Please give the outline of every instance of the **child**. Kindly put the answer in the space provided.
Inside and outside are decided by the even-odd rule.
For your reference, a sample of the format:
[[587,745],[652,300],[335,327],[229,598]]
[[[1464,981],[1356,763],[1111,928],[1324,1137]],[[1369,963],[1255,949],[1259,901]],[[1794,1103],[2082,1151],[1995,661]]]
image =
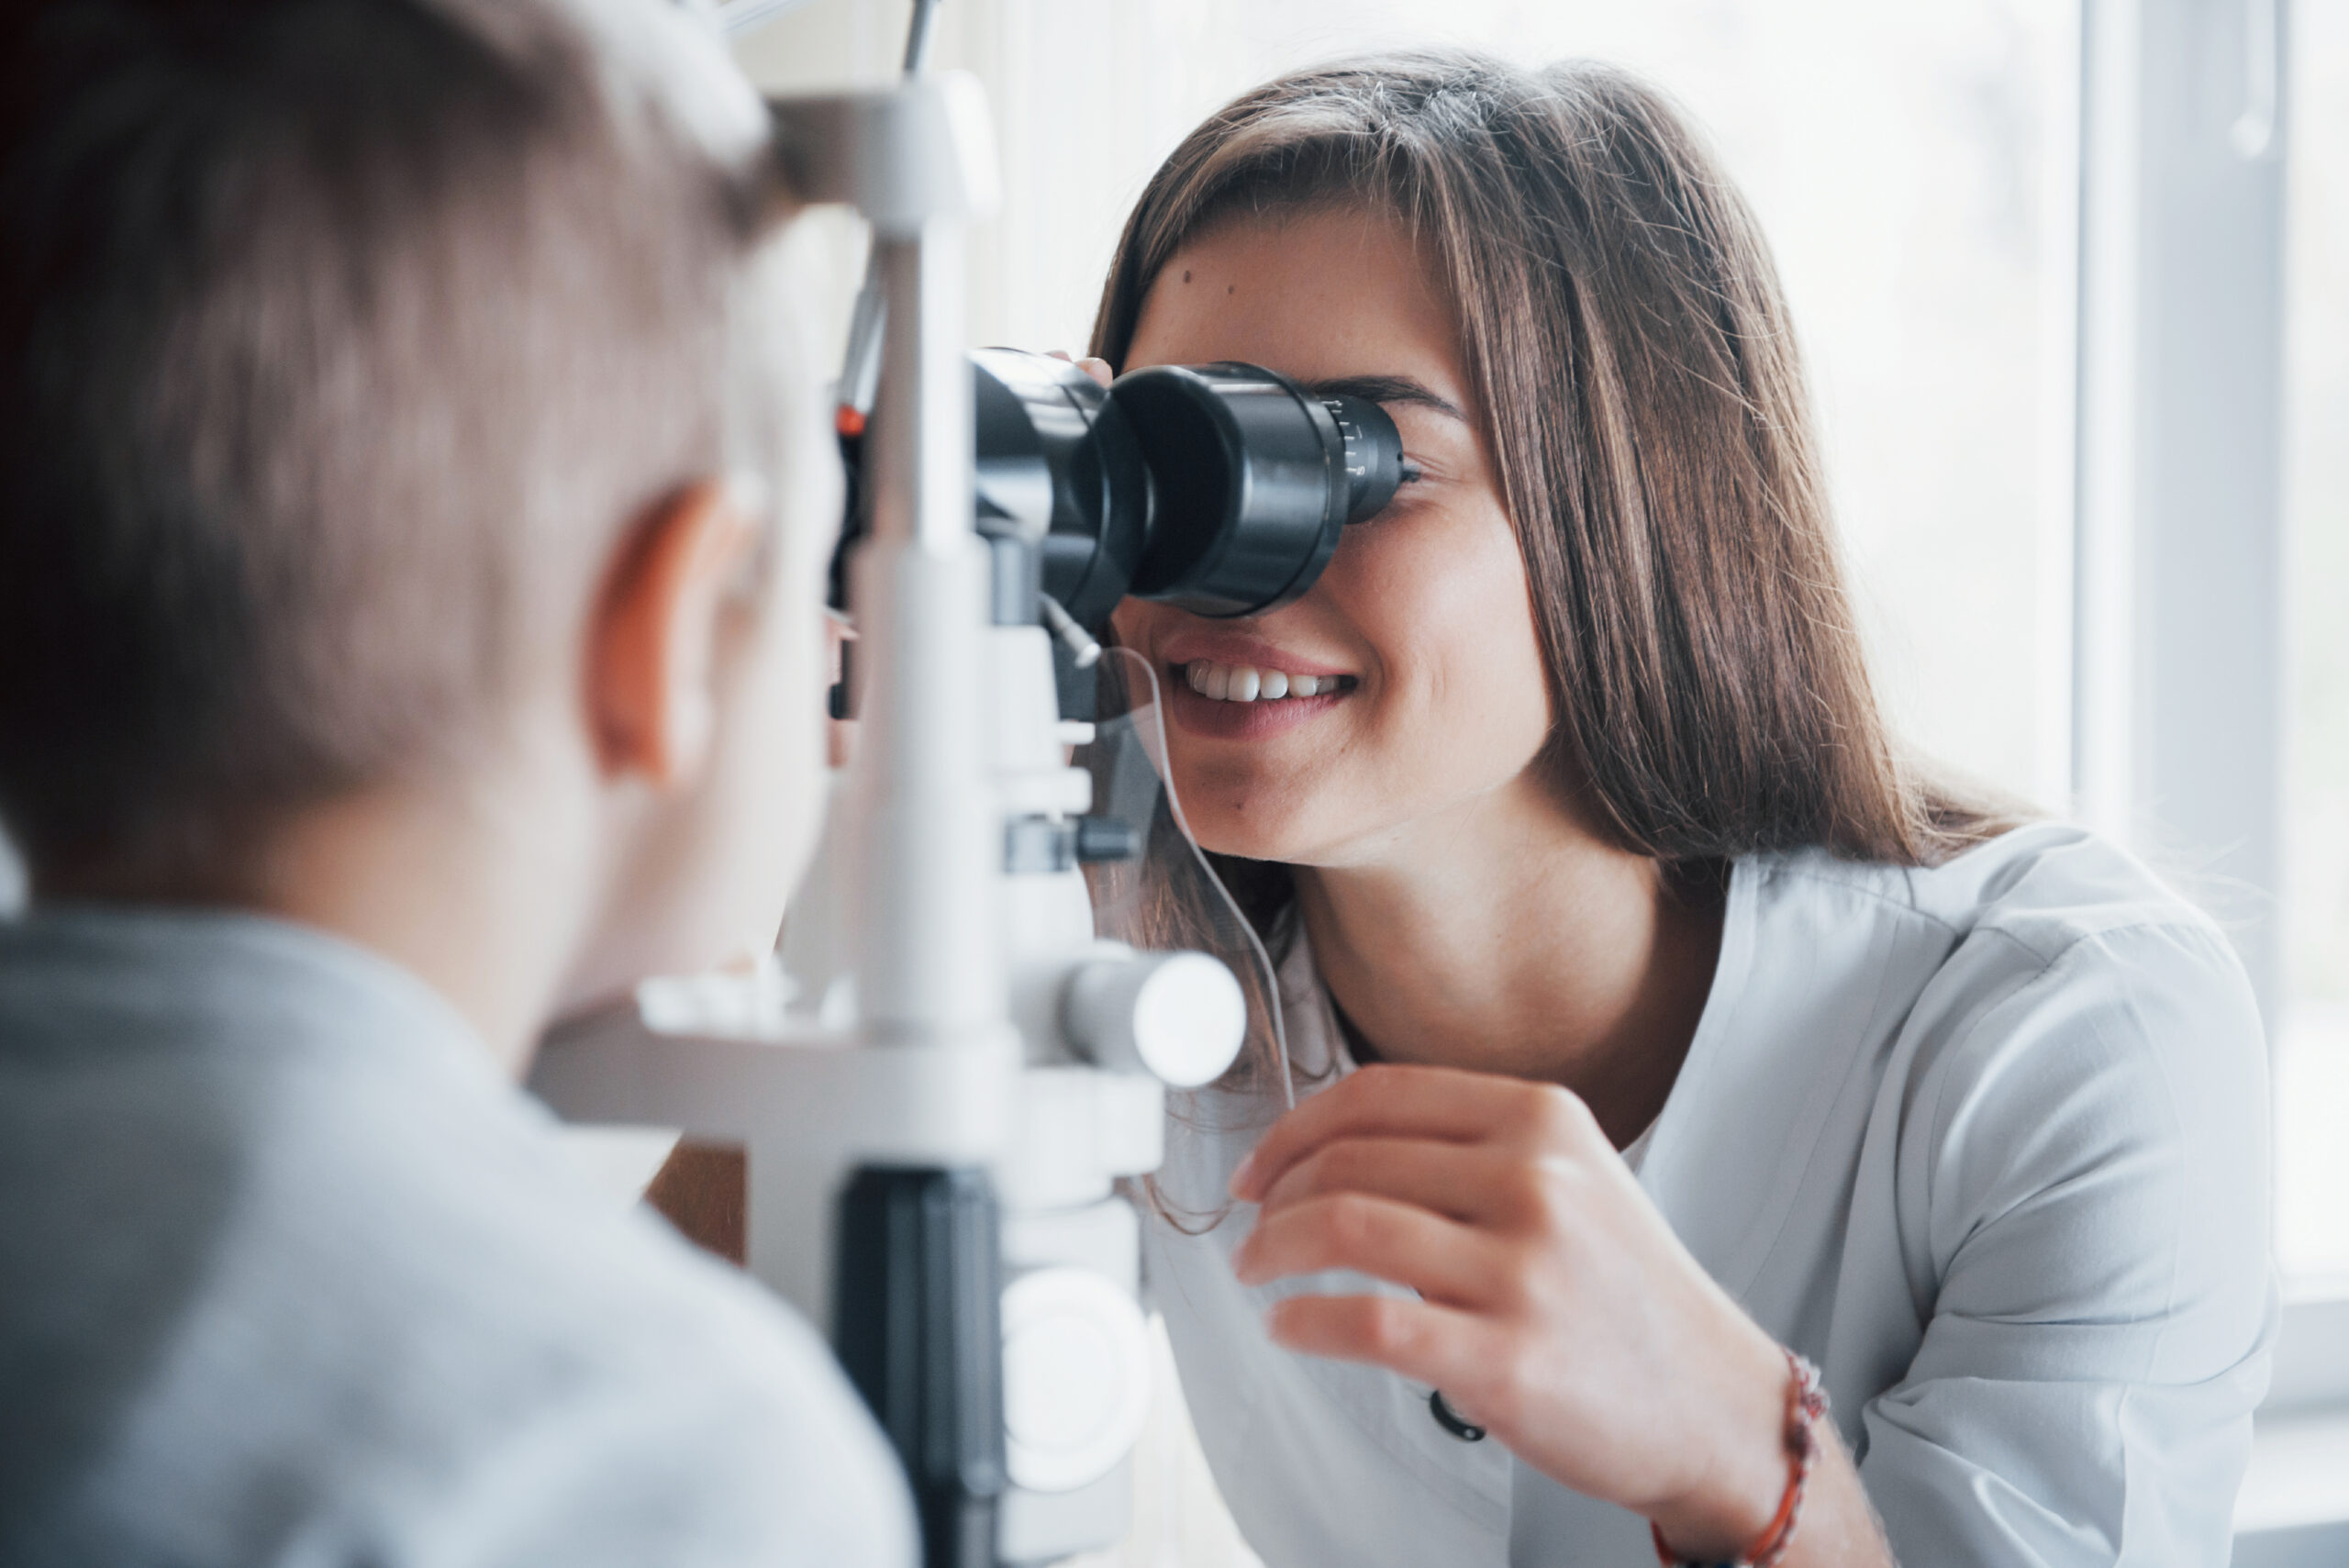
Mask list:
[[763,1292],[572,1180],[548,1119],[514,1084],[547,1018],[657,969],[701,965],[773,928],[810,832],[821,741],[818,582],[836,497],[809,383],[778,335],[762,107],[709,38],[652,0],[88,0],[9,9],[0,47],[0,805],[32,881],[29,912],[0,928],[0,1560],[12,1563],[909,1563],[911,1517],[885,1446],[811,1332]]

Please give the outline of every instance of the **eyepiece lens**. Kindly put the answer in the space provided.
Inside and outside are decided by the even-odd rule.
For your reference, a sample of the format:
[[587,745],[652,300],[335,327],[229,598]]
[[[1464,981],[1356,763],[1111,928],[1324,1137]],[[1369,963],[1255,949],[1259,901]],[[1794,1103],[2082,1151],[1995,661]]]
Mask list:
[[1361,396],[1318,397],[1295,381],[1264,367],[1236,363],[1149,367],[1125,374],[1105,392],[1065,361],[993,349],[974,354],[978,512],[983,531],[1014,535],[1040,556],[1043,588],[1082,625],[1097,628],[1127,593],[1216,617],[1264,614],[1308,592],[1337,548],[1344,527],[1385,509],[1406,475],[1398,431],[1383,406]]
[[1375,402],[1351,395],[1323,400],[1338,428],[1343,449],[1343,463],[1348,484],[1347,524],[1363,521],[1386,507],[1404,478],[1404,464],[1399,433],[1391,417]]

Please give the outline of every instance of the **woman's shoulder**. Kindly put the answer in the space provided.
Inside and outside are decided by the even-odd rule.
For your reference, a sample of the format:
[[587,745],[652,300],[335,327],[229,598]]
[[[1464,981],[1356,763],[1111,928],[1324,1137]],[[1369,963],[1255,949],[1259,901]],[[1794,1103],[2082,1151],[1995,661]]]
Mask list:
[[1805,853],[1755,859],[1750,880],[1754,906],[1751,986],[1768,995],[1754,1009],[1789,1045],[1822,1058],[1822,1070],[1872,1081],[1862,1139],[1882,1131],[1902,1231],[1943,1284],[1963,1247],[1987,1258],[2010,1240],[2034,1259],[2093,1235],[2115,1279],[2144,1267],[2144,1321],[2170,1310],[2168,1265],[2186,1251],[2241,1263],[2250,1284],[2265,1289],[2256,1251],[2235,1246],[2241,1235],[2263,1236],[2266,1087],[2263,1026],[2244,972],[2219,924],[2115,843],[2077,828],[2045,823],[2014,830],[1930,869],[1856,864]]
[[1946,1153],[1959,1129],[2005,1129],[1974,1175],[2014,1201],[2010,1184],[2031,1179],[2014,1151],[2063,1124],[2070,1130],[2054,1142],[2066,1169],[2101,1150],[2201,1147],[2195,1162],[2209,1171],[2258,1147],[2266,1109],[2264,1029],[2243,966],[2219,924],[2121,847],[2081,828],[2048,823],[2015,829],[1929,869],[1858,865],[1809,854],[1780,857],[1755,871],[1765,930],[1774,899],[1782,937],[1802,923],[1795,912],[1823,902],[1850,913],[1858,900],[1878,913],[1877,971],[1865,982],[1875,993],[1882,1042],[1909,1132]]
[[2225,937],[2210,916],[2119,844],[2099,834],[2067,823],[2042,822],[2013,828],[1932,866],[1915,867],[1840,860],[1814,848],[1753,857],[1745,865],[1765,919],[1824,903],[1943,935],[1953,954],[2002,952],[2009,965],[2043,968],[2109,948],[2132,932],[2165,932],[2230,970],[2240,970]]
[[1748,864],[1754,982],[1781,992],[1789,968],[1865,1006],[1871,1038],[1895,1078],[1909,1084],[1909,1108],[1940,1121],[1989,1098],[2027,1118],[2098,1083],[2094,1097],[2114,1095],[2160,1117],[2165,1105],[2264,1082],[2264,1030],[2243,965],[2218,923],[2118,844],[2077,827],[2046,822],[2015,829],[1927,869],[1841,862],[1813,851],[1756,858]]

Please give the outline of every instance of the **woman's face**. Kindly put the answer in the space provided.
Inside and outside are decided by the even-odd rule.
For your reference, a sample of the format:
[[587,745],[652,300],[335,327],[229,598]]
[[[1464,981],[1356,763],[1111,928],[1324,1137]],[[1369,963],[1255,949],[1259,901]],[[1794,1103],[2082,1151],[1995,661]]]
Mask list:
[[[1319,390],[1375,395],[1397,422],[1406,453],[1422,471],[1377,517],[1349,527],[1326,572],[1304,598],[1263,617],[1216,620],[1140,600],[1126,600],[1114,618],[1119,640],[1152,661],[1167,690],[1174,782],[1193,828],[1211,851],[1315,866],[1378,862],[1502,801],[1542,791],[1527,772],[1552,722],[1524,566],[1480,436],[1450,309],[1401,225],[1359,209],[1328,208],[1233,219],[1211,227],[1172,258],[1149,293],[1125,368],[1230,360],[1263,364]],[[1261,692],[1276,671],[1292,695],[1244,702],[1210,694]],[[1299,675],[1311,678],[1315,695],[1294,695]]]

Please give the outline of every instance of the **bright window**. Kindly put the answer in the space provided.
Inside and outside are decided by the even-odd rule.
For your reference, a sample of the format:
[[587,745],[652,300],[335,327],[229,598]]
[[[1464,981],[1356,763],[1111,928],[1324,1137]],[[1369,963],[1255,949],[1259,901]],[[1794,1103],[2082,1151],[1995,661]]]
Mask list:
[[2286,400],[2285,496],[2292,673],[2285,830],[2288,1010],[2277,1048],[2279,1254],[2288,1275],[2302,1291],[2349,1287],[2349,6],[2306,0],[2292,14],[2285,328]]

